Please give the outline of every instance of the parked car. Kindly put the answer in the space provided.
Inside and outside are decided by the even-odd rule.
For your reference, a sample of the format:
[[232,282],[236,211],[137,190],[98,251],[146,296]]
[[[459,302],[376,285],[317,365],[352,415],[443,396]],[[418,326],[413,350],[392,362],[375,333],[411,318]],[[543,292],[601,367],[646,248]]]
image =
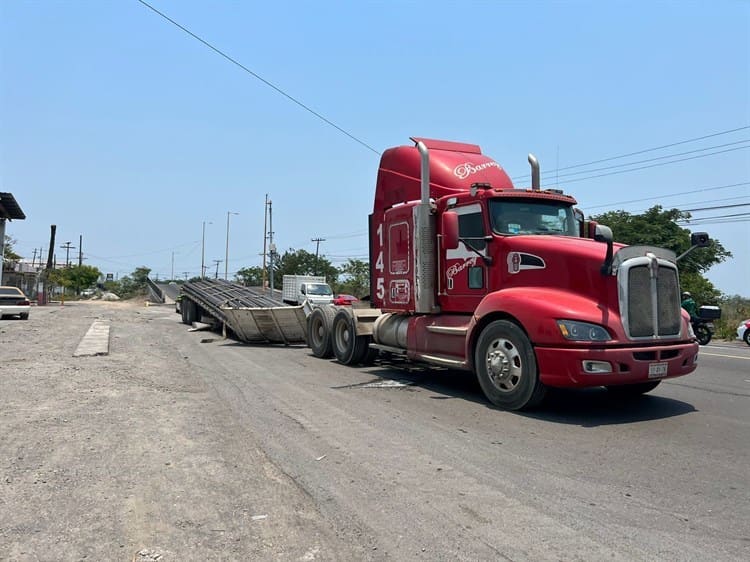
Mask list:
[[748,345],[750,345],[750,319],[746,319],[741,322],[737,329],[738,339],[742,340]]
[[360,301],[356,297],[346,294],[340,294],[333,298],[333,305],[351,305],[355,302]]
[[7,316],[17,316],[23,320],[27,320],[29,316],[30,306],[30,302],[22,290],[16,287],[8,286],[0,286],[0,318],[4,318]]

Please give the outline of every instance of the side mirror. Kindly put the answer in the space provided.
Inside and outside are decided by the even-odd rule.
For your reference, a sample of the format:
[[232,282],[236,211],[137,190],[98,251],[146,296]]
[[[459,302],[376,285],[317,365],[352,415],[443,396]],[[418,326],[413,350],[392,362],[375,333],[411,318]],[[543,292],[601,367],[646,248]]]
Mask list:
[[449,250],[458,248],[459,240],[458,215],[455,212],[447,211],[442,216],[442,223],[441,227],[442,233],[442,245],[444,250]]
[[595,224],[593,238],[597,241],[606,243],[607,247],[606,256],[601,268],[601,273],[604,275],[609,275],[611,269],[613,258],[613,234],[611,228],[600,224]]
[[710,238],[708,234],[704,232],[697,232],[691,234],[691,247],[686,251],[676,258],[677,263],[697,248],[706,247],[710,245]]
[[700,247],[708,247],[710,244],[710,239],[709,235],[705,232],[697,232],[691,234],[691,246]]
[[605,242],[609,244],[613,243],[613,234],[611,228],[600,224],[596,224],[595,226],[593,238],[597,241],[601,242]]
[[304,285],[301,285],[300,290],[301,294],[306,295],[306,289]]

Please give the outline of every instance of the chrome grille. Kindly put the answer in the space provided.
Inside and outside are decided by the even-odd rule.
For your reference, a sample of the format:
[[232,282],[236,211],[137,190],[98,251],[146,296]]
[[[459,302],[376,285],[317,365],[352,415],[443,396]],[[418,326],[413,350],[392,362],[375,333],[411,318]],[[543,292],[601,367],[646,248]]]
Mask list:
[[621,302],[621,314],[625,330],[630,338],[646,338],[673,337],[680,335],[681,321],[679,294],[679,284],[676,267],[667,261],[658,259],[652,256],[645,256],[627,260],[621,264],[619,278]]
[[644,337],[653,335],[652,304],[650,285],[649,271],[647,266],[631,267],[628,272],[628,300],[627,315],[628,325],[626,329],[632,337]]

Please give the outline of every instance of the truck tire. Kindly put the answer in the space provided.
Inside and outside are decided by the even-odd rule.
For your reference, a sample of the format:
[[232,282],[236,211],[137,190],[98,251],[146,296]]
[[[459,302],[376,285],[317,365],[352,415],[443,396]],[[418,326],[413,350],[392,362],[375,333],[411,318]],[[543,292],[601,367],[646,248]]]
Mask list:
[[361,363],[368,353],[369,336],[356,336],[356,333],[353,316],[346,310],[341,310],[335,316],[332,323],[331,334],[331,340],[333,353],[339,362],[346,365],[351,365]]
[[658,386],[661,381],[649,381],[649,382],[630,384],[606,386],[607,390],[614,396],[622,398],[633,398],[649,392]]
[[195,322],[199,320],[199,307],[194,301],[188,300],[185,307],[186,310],[185,321],[186,324],[191,325]]
[[308,343],[314,355],[319,358],[329,358],[333,356],[332,341],[332,327],[333,321],[336,311],[333,307],[327,306],[321,306],[313,310],[307,321],[307,337]]
[[532,345],[523,330],[513,322],[505,320],[497,320],[487,325],[479,336],[475,350],[475,369],[479,384],[488,400],[498,407],[509,410],[519,410],[536,406],[541,402],[546,393],[546,388],[539,379],[537,363]]

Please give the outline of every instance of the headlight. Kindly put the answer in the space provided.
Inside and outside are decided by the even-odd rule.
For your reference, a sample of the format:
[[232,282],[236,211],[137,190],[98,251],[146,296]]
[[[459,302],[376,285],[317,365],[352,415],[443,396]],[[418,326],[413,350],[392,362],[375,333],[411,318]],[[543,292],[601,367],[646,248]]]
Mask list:
[[607,341],[611,339],[606,329],[597,325],[583,322],[568,320],[557,320],[558,327],[563,337],[568,340],[577,341]]

